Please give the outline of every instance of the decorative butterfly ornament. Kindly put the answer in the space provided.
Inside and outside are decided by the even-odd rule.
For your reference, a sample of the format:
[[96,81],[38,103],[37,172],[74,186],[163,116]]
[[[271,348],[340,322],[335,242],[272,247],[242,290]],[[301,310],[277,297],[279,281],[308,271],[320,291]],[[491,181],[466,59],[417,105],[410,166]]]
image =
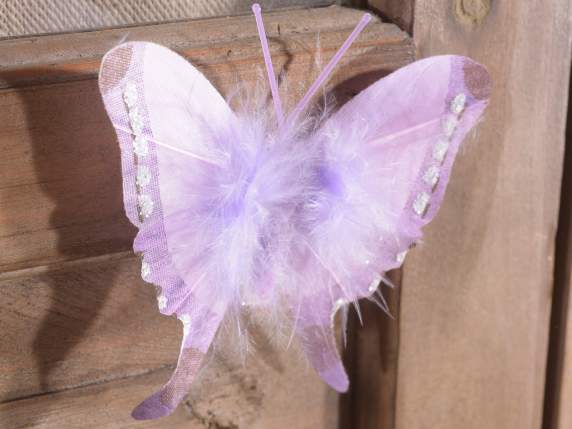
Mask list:
[[134,419],[151,419],[170,414],[186,394],[226,313],[239,314],[243,306],[256,306],[287,314],[309,361],[326,383],[341,392],[348,389],[348,379],[337,351],[331,320],[336,310],[365,297],[374,298],[382,273],[400,266],[409,248],[422,236],[422,228],[437,214],[460,142],[480,118],[488,102],[491,81],[484,67],[463,56],[439,56],[417,61],[376,82],[332,114],[312,120],[305,112],[311,99],[370,18],[367,13],[292,112],[284,115],[258,4],[253,6],[274,103],[274,114],[265,111],[235,112],[198,70],[174,52],[153,43],[132,42],[119,45],[104,56],[99,78],[101,94],[121,147],[124,204],[128,218],[138,229],[133,249],[142,255],[141,277],[159,287],[158,306],[163,315],[176,315],[183,325],[184,333],[177,367],[168,383],[133,410]]

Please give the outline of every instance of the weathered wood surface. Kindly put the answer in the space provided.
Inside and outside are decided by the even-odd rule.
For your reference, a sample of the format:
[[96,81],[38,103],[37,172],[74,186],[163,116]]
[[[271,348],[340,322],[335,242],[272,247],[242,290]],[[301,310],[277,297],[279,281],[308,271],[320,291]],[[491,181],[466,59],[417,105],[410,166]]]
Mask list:
[[[101,55],[125,35],[124,29],[97,32],[0,42],[0,80],[4,86],[29,85],[18,89],[5,89],[0,92],[0,144],[3,155],[0,159],[0,272],[129,249],[134,232],[124,217],[121,199],[119,153],[114,134],[102,106],[95,78]],[[263,66],[253,18],[235,17],[194,23],[169,24],[129,30],[129,38],[151,40],[165,43],[188,56],[225,94],[240,80],[253,85]],[[289,99],[294,99],[316,74],[316,43],[318,30],[323,63],[330,58],[361,16],[361,12],[333,7],[319,9],[268,14],[268,29],[275,68],[285,71],[289,84]],[[331,80],[331,87],[344,82],[343,91],[353,93],[386,72],[411,61],[413,50],[408,37],[394,26],[373,22],[351,49]]]
[[[139,280],[139,264],[129,251],[134,232],[123,215],[118,150],[114,134],[105,116],[97,89],[96,74],[102,53],[119,42],[126,31],[108,30],[97,32],[4,41],[0,42],[0,179],[0,421],[0,427],[130,427],[129,410],[163,381],[176,359],[179,338],[178,321],[158,315],[153,289]],[[295,351],[261,350],[241,368],[228,361],[216,362],[189,397],[193,412],[181,407],[173,417],[141,427],[165,427],[332,428],[337,426],[337,396],[326,387]],[[225,95],[240,79],[252,86],[263,65],[253,19],[238,18],[163,25],[129,29],[129,39],[145,39],[165,43],[189,57]],[[267,14],[267,24],[275,67],[285,71],[289,84],[289,100],[295,99],[316,74],[317,31],[323,64],[330,58],[362,15],[358,12],[335,7],[313,10]],[[413,60],[412,41],[394,26],[373,21],[337,70],[328,86],[342,99],[353,94],[378,77]]]
[[[117,427],[130,426],[130,409],[166,381],[177,357],[181,331],[180,323],[175,319],[162,316],[157,312],[154,288],[140,281],[140,264],[138,258],[126,255],[118,255],[110,259],[83,261],[55,270],[47,270],[32,277],[7,278],[0,282],[0,330],[2,337],[0,348],[0,427]],[[210,363],[187,401],[193,411],[178,411],[174,417],[144,427],[182,427],[183,422],[195,422],[190,427],[206,427],[214,421],[232,423],[242,427],[335,427],[337,419],[337,395],[326,386],[306,363],[296,347],[286,350],[279,346],[274,347],[268,337],[273,333],[259,324],[253,323],[252,334],[256,343],[255,351],[244,364],[223,346],[228,342],[222,341],[210,359]]]
[[426,232],[424,244],[411,253],[405,266],[402,284],[396,420],[398,429],[425,428],[501,428],[536,429],[541,426],[551,297],[555,231],[557,223],[564,143],[565,114],[570,62],[570,3],[565,0],[550,0],[532,5],[527,2],[491,2],[487,0],[416,1],[414,36],[421,56],[449,53],[466,54],[485,64],[490,70],[494,84],[491,104],[485,119],[458,158],[441,212]]
[[[42,36],[2,41],[0,53],[0,88],[51,82],[96,78],[101,58],[108,50],[125,41],[144,40],[163,44],[170,47],[188,58],[209,76],[217,87],[223,90],[243,79],[252,80],[257,76],[257,66],[263,66],[257,30],[253,17],[249,15],[148,26],[114,29],[82,33]],[[275,69],[279,70],[285,69],[287,80],[306,86],[315,73],[316,50],[318,42],[324,64],[340,46],[362,16],[364,12],[334,6],[323,8],[273,12],[263,15]],[[371,22],[345,56],[336,73],[339,77],[348,74],[354,75],[371,70],[371,65],[375,63],[383,69],[392,69],[403,64],[405,58],[409,59],[412,45],[406,34],[393,25]]]
[[[0,37],[21,36],[36,34],[74,32],[130,25],[143,25],[147,23],[171,22],[192,19],[234,15],[250,13],[251,0],[123,0],[119,2],[114,0],[61,0],[38,3],[38,0],[1,0],[0,5]],[[257,0],[265,11],[281,8],[306,7],[315,7],[333,4],[335,0]]]
[[140,278],[140,263],[137,257],[129,255],[118,255],[117,259],[97,261],[86,261],[54,270],[48,270],[30,277],[16,277],[0,281],[0,330],[2,337],[0,348],[0,400],[4,401],[86,385],[144,373],[151,369],[173,364],[178,353],[180,327],[175,319],[161,316],[157,311],[154,287],[147,286]]
[[162,369],[151,373],[31,398],[0,404],[0,427],[8,429],[29,427],[78,429],[83,428],[111,429],[122,428],[162,428],[177,429],[246,428],[250,429],[291,428],[301,429],[336,428],[336,395],[317,380],[308,368],[289,358],[279,372],[265,364],[253,365],[248,369],[229,369],[225,363],[214,363],[202,377],[202,385],[193,389],[187,400],[170,416],[157,421],[134,421],[128,411],[169,377],[171,369]]

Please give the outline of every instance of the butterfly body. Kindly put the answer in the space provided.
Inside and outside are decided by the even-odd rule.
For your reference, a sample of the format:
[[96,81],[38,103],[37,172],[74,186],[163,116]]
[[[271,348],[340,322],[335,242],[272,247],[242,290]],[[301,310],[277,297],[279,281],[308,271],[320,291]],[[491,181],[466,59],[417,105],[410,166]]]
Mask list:
[[117,132],[122,154],[124,200],[127,216],[139,229],[133,249],[142,255],[142,277],[160,288],[158,304],[162,314],[175,314],[183,324],[183,340],[177,369],[167,384],[133,411],[137,419],[155,418],[170,413],[183,397],[226,314],[239,314],[244,307],[255,306],[286,314],[310,362],[326,382],[339,391],[347,390],[348,380],[338,355],[331,322],[335,310],[375,293],[383,272],[400,266],[408,249],[422,236],[422,228],[437,214],[460,142],[479,119],[488,101],[491,83],[484,67],[467,58],[455,56],[435,57],[416,62],[376,82],[334,113],[311,117],[292,112],[280,120],[263,107],[235,112],[200,72],[176,53],[152,43],[130,42],[113,49],[104,58],[100,75],[100,86],[106,108]]

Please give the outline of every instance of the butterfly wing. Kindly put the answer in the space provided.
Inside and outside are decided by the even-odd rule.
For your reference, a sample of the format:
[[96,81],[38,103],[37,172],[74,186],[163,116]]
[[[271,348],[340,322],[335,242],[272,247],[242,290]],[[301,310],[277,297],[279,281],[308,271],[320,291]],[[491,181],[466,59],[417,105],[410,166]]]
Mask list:
[[418,61],[395,72],[368,87],[329,118],[317,136],[324,146],[324,161],[320,168],[321,191],[306,209],[305,234],[301,234],[296,269],[305,283],[312,285],[312,293],[296,296],[292,306],[298,315],[297,329],[309,359],[320,375],[333,387],[342,392],[347,388],[347,377],[339,360],[332,330],[332,309],[375,293],[380,280],[380,273],[400,266],[408,249],[421,237],[423,228],[436,214],[443,198],[454,160],[461,142],[478,121],[487,105],[491,86],[489,76],[484,67],[467,58],[458,56],[439,56]]
[[134,250],[142,254],[142,278],[160,288],[158,304],[162,314],[175,314],[183,322],[184,334],[177,368],[169,382],[135,409],[133,415],[137,419],[155,418],[171,413],[186,393],[216,332],[226,310],[227,302],[216,289],[208,287],[212,270],[203,256],[205,234],[196,234],[195,228],[202,228],[192,222],[199,212],[205,209],[197,193],[208,177],[217,174],[223,160],[211,130],[217,126],[223,127],[235,117],[223,98],[201,73],[184,59],[166,48],[150,43],[136,42],[121,45],[107,53],[103,60],[99,78],[100,90],[109,116],[116,130],[121,150],[124,204],[129,219],[139,230],[134,243]]

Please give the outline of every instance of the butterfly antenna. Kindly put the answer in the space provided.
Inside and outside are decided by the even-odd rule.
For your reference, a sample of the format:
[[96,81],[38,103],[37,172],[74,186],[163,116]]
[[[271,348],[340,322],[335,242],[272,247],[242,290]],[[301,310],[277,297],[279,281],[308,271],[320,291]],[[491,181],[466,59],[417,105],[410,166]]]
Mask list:
[[305,108],[311,99],[315,94],[319,88],[329,76],[342,57],[349,48],[353,42],[360,34],[371,19],[371,15],[367,13],[363,15],[360,21],[330,61],[322,71],[316,80],[311,86],[289,116],[289,122],[294,121]]
[[283,122],[283,113],[281,100],[279,95],[277,82],[270,55],[266,34],[261,14],[261,9],[260,4],[256,3],[252,5],[252,10],[255,16],[256,23],[261,44],[266,68],[276,114],[279,126],[281,126]]

